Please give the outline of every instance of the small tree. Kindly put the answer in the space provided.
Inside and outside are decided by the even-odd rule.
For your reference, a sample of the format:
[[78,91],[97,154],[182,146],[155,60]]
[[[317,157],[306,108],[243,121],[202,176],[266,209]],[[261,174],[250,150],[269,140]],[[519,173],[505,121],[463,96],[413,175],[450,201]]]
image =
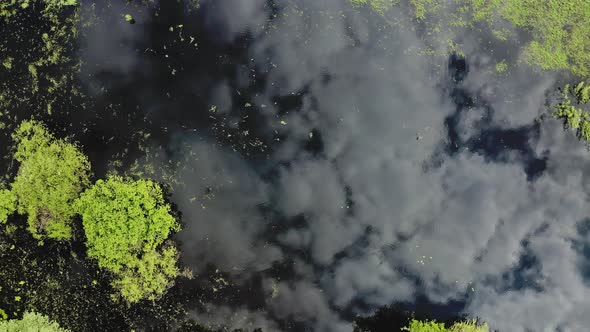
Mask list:
[[69,239],[71,235],[71,221],[75,213],[72,204],[79,194],[89,183],[90,164],[84,154],[73,144],[66,140],[58,139],[51,135],[41,123],[34,121],[24,121],[12,136],[18,147],[13,157],[20,162],[20,167],[12,185],[12,193],[16,196],[17,209],[19,213],[28,215],[29,230],[38,240],[45,236],[59,240]]
[[98,180],[94,186],[84,192],[76,202],[74,206],[81,215],[87,240],[88,256],[97,259],[100,267],[112,271],[115,276],[113,286],[127,302],[132,303],[145,299],[154,300],[160,297],[172,284],[179,271],[176,264],[178,255],[175,246],[163,244],[173,231],[178,231],[180,227],[176,219],[171,213],[171,207],[165,201],[161,187],[154,181],[142,179],[137,181],[112,175],[106,180]]
[[0,321],[0,332],[65,332],[69,332],[69,330],[61,328],[56,322],[52,322],[49,318],[43,315],[35,313],[28,312],[23,314],[23,318],[20,320],[16,320]]

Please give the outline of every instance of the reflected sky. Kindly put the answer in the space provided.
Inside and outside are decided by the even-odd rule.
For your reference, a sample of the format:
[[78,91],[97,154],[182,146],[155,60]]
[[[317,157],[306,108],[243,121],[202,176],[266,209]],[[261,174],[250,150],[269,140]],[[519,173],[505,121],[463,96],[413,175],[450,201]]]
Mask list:
[[[583,331],[590,323],[590,307],[588,205],[590,152],[555,120],[540,121],[563,78],[556,73],[538,72],[519,61],[526,36],[514,43],[500,42],[485,31],[476,30],[441,36],[436,44],[422,34],[424,28],[412,20],[405,5],[384,17],[363,8],[354,9],[344,1],[201,0],[198,11],[183,2],[164,1],[148,7],[115,2],[98,4],[81,18],[95,23],[85,28],[78,41],[83,64],[79,77],[92,102],[85,115],[72,115],[85,132],[76,134],[100,175],[127,149],[125,167],[145,153],[131,149],[138,131],[150,133],[148,160],[158,168],[171,169],[178,180],[171,198],[182,214],[185,227],[177,236],[182,248],[182,260],[197,276],[223,273],[231,285],[217,285],[220,291],[195,305],[191,313],[196,319],[238,327],[260,327],[265,331],[352,331],[355,315],[369,315],[384,305],[427,303],[434,317],[442,319],[461,313],[480,318],[499,331]],[[448,52],[447,38],[460,41],[464,54]],[[506,72],[495,71],[495,64],[503,59],[509,65]],[[131,25],[120,17],[129,12],[137,22]],[[425,48],[442,55],[425,55]]]

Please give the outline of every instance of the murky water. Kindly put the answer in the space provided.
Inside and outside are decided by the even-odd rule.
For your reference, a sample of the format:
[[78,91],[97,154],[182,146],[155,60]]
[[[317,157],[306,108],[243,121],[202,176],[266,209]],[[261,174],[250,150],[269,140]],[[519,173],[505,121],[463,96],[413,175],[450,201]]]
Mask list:
[[[355,318],[379,313],[370,320],[359,320],[358,326],[374,331],[396,331],[414,311],[418,319],[452,320],[460,316],[480,318],[501,331],[579,331],[588,324],[588,233],[584,221],[587,217],[589,152],[554,121],[539,121],[558,82],[557,74],[536,72],[517,61],[518,45],[494,44],[484,32],[455,36],[464,43],[464,54],[449,52],[434,57],[416,51],[427,48],[418,24],[407,19],[401,7],[397,25],[366,9],[354,9],[342,1],[202,0],[198,10],[192,10],[182,1],[163,1],[151,6],[113,1],[97,4],[80,18],[94,23],[81,29],[75,54],[84,62],[77,77],[85,95],[85,109],[57,109],[53,115],[38,115],[55,131],[73,135],[90,157],[97,179],[113,168],[128,170],[136,159],[174,174],[175,184],[157,170],[157,177],[170,184],[171,199],[182,216],[184,228],[178,235],[183,263],[194,271],[194,280],[180,280],[163,302],[181,304],[195,320],[235,328],[261,328],[265,331],[352,331]],[[493,71],[495,60],[508,59],[508,72]],[[121,15],[132,14],[136,24],[128,24]],[[155,317],[154,330],[162,329]],[[89,9],[92,1],[81,2]]]

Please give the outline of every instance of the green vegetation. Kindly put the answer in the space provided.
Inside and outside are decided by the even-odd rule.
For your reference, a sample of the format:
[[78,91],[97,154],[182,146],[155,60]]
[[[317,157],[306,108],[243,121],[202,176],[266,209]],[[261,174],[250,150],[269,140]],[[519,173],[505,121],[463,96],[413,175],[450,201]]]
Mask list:
[[43,315],[30,312],[28,312],[23,315],[22,319],[16,320],[0,321],[0,332],[69,332],[69,330],[64,329],[59,326],[56,322],[52,322],[49,318]]
[[393,7],[399,4],[401,0],[350,0],[353,6],[358,7],[365,6],[369,6],[373,10],[378,13],[382,14]]
[[27,8],[29,5],[29,0],[8,0],[1,3],[0,4],[0,18],[4,18],[6,19],[11,17],[15,15],[17,12],[19,10]]
[[[77,332],[106,331],[142,331],[147,317],[154,318],[161,322],[178,319],[181,312],[178,304],[167,301],[160,301],[154,304],[143,305],[141,314],[129,308],[124,304],[114,303],[111,298],[112,290],[110,275],[99,268],[95,261],[87,258],[84,243],[77,241],[63,243],[47,240],[44,246],[38,246],[36,241],[26,229],[26,218],[11,218],[0,233],[0,260],[2,264],[0,270],[0,306],[5,312],[5,319],[19,319],[27,311],[42,313],[58,323],[63,327]],[[0,320],[4,317],[0,310]],[[164,331],[170,329],[154,329]]]
[[414,15],[416,19],[421,21],[422,20],[426,19],[426,13],[434,11],[435,8],[440,6],[440,0],[410,0],[410,4],[413,6],[414,10]]
[[0,224],[7,222],[8,216],[12,214],[16,209],[16,198],[14,194],[10,191],[5,189],[0,189]]
[[[446,29],[451,30],[459,28],[466,28],[473,29],[476,24],[483,24],[498,39],[504,41],[509,40],[510,31],[504,28],[496,29],[506,23],[530,34],[531,39],[525,47],[524,58],[529,64],[545,70],[567,70],[576,75],[583,78],[590,77],[590,24],[590,2],[585,0],[550,0],[544,1],[522,0],[408,0],[413,10],[413,17],[427,26],[428,34],[436,34]],[[354,6],[369,4],[377,13],[383,13],[397,2],[391,1],[350,0]]]
[[31,120],[22,122],[12,136],[16,146],[14,157],[20,164],[10,190],[0,188],[0,223],[5,223],[14,211],[27,216],[28,230],[35,239],[69,240],[72,235],[72,219],[77,214],[81,215],[87,242],[87,256],[97,259],[99,267],[111,271],[115,277],[110,283],[128,303],[134,303],[144,299],[155,300],[162,296],[173,283],[179,272],[177,265],[178,252],[175,246],[166,242],[172,232],[180,230],[180,226],[172,213],[170,204],[166,203],[162,188],[154,181],[142,179],[138,181],[113,175],[106,180],[98,180],[95,185],[83,192],[89,186],[90,163],[76,145],[64,139],[57,139],[39,122]]
[[[590,113],[579,107],[590,102],[590,87],[583,82],[580,82],[574,86],[566,85],[562,91],[563,101],[554,106],[554,112],[553,114],[556,118],[564,120],[564,126],[568,129],[575,130],[579,139],[590,142]],[[570,96],[574,98],[575,102],[575,106],[572,102]]]
[[474,321],[458,322],[449,327],[445,327],[445,323],[438,323],[434,321],[420,321],[415,319],[410,322],[409,326],[402,329],[403,330],[411,332],[488,332],[489,328],[487,324],[483,324],[481,325]]
[[[19,10],[23,10],[29,8],[33,3],[34,5],[34,0],[4,0],[0,5],[0,18],[9,18],[17,14]],[[46,7],[46,10],[57,10],[61,9],[66,6],[74,6],[78,4],[78,0],[44,0],[43,3]]]
[[90,165],[85,155],[79,150],[77,146],[63,139],[57,139],[51,135],[41,123],[34,121],[24,121],[12,136],[18,147],[13,157],[20,162],[20,167],[12,185],[12,192],[16,198],[18,213],[28,215],[29,230],[36,238],[41,239],[46,236],[58,240],[65,240],[71,238],[71,221],[76,212],[71,205],[79,194],[89,183]]
[[125,21],[131,24],[134,24],[135,22],[135,21],[132,15],[128,14],[125,14],[124,17]]
[[590,33],[590,28],[587,24],[590,20],[590,2],[583,0],[549,0],[540,2],[527,0],[520,0],[502,1],[496,0],[494,5],[500,16],[517,27],[525,29],[532,34],[533,39],[526,48],[526,56],[529,63],[540,66],[543,70],[553,70],[566,69],[579,76],[587,78],[590,74],[590,56],[587,52],[590,48],[590,41],[587,37]]
[[[16,112],[38,113],[43,112],[51,113],[53,107],[65,101],[71,102],[71,96],[80,94],[74,87],[75,74],[79,67],[79,61],[72,58],[75,51],[75,40],[78,34],[77,28],[78,16],[78,0],[46,0],[42,1],[22,0],[0,1],[0,22],[3,26],[3,37],[0,41],[0,52],[3,56],[0,76],[5,71],[10,71],[10,75],[0,82],[0,109],[10,109]],[[62,98],[66,95],[70,95],[70,99]]]
[[150,180],[133,180],[112,175],[106,181],[98,180],[95,185],[83,193],[73,206],[81,213],[87,239],[88,255],[98,260],[99,266],[113,272],[115,276],[113,286],[120,291],[121,296],[130,303],[138,302],[143,299],[155,300],[163,294],[172,284],[179,271],[176,265],[177,252],[175,247],[164,243],[173,231],[178,231],[180,227],[176,219],[171,213],[171,206],[165,202],[162,189],[158,184]]
[[505,60],[503,60],[499,62],[495,65],[496,72],[500,73],[504,73],[508,69],[508,65]]

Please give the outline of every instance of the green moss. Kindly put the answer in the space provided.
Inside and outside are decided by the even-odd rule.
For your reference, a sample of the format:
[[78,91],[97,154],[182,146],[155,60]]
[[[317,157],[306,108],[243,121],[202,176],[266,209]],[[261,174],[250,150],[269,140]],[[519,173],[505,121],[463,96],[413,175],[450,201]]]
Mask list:
[[72,204],[79,194],[89,183],[90,165],[86,157],[79,150],[77,146],[65,140],[57,139],[47,131],[41,123],[34,121],[24,121],[14,133],[13,138],[18,147],[13,157],[20,162],[20,167],[12,185],[12,192],[17,200],[17,211],[22,214],[28,214],[29,231],[38,239],[47,237],[59,240],[64,240],[71,237],[71,219],[76,214]]
[[59,326],[56,322],[52,322],[49,318],[43,315],[35,313],[28,312],[23,315],[21,320],[16,320],[0,321],[0,332],[23,332],[27,331],[34,332],[69,332],[69,330],[64,329]]
[[112,176],[105,180],[98,180],[95,185],[83,193],[74,205],[81,215],[87,239],[88,256],[97,259],[100,267],[110,270],[116,276],[113,285],[127,302],[132,303],[145,299],[154,300],[158,298],[168,289],[179,272],[176,266],[177,255],[176,248],[172,246],[162,246],[171,233],[181,228],[171,212],[171,206],[165,202],[162,189],[158,184],[150,180],[134,180],[117,176]]

